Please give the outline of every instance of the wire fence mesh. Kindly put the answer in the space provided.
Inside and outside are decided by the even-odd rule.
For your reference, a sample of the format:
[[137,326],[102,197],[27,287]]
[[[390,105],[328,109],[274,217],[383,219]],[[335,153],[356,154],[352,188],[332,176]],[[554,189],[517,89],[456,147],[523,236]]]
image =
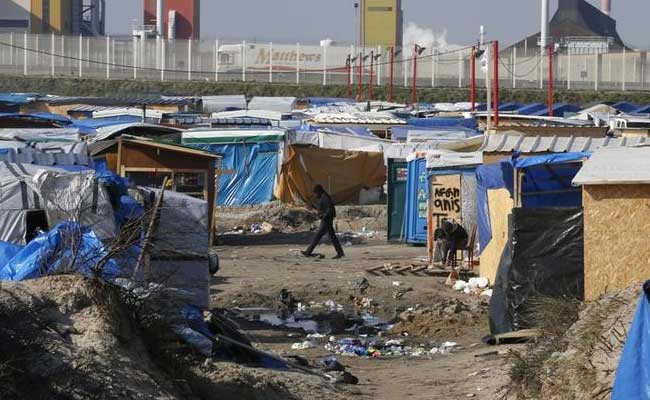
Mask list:
[[[411,87],[414,79],[417,87],[470,87],[471,46],[440,49],[428,48],[414,58],[414,49],[360,48],[353,46],[324,46],[296,43],[268,43],[227,40],[167,40],[158,38],[61,36],[57,35],[2,33],[0,37],[0,73],[13,75],[173,81],[239,81],[300,84],[345,85],[349,83],[354,92],[360,90],[359,83],[380,86],[386,85],[392,80],[395,86]],[[621,51],[596,54],[572,54],[560,49],[553,57],[553,80],[556,88],[587,90],[650,90],[650,69],[646,52]],[[523,49],[511,47],[499,52],[499,84],[506,88],[545,88],[549,78],[548,56],[536,48]],[[487,74],[480,66],[482,61],[477,60],[476,82],[479,87],[485,86]]]

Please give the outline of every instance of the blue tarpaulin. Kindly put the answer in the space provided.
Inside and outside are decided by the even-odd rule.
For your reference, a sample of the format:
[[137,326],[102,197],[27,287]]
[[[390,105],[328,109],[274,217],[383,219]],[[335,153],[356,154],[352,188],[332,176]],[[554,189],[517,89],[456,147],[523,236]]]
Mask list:
[[612,400],[650,400],[650,285],[650,281],[646,281],[643,285],[643,291],[620,359],[612,392]]
[[522,104],[514,102],[507,102],[509,103],[500,104],[499,107],[499,111],[504,112],[512,112],[517,110],[521,108]]
[[522,158],[515,154],[509,159],[502,160],[498,163],[479,166],[476,171],[477,183],[477,221],[480,250],[483,251],[492,238],[487,194],[487,190],[506,188],[513,196],[514,186],[514,169],[521,169],[524,173],[521,190],[522,198],[522,208],[567,207],[582,207],[582,196],[580,188],[573,187],[571,182],[581,167],[579,161],[590,157],[591,153],[585,152],[578,152],[574,153],[558,153]]
[[31,100],[36,94],[26,94],[4,93],[0,93],[0,103],[7,105],[21,105],[30,104]]
[[352,103],[355,101],[350,98],[342,98],[320,97],[309,97],[308,100],[310,107],[318,107],[323,106],[341,104],[348,103]]
[[633,103],[622,101],[616,103],[612,105],[612,107],[620,111],[625,113],[629,113],[633,112],[640,107],[639,106],[639,105]]
[[[53,229],[38,236],[25,246],[12,245],[5,242],[0,242],[0,254],[2,265],[0,269],[0,281],[19,281],[36,278],[44,275],[65,272],[78,272],[88,276],[95,275],[93,268],[107,256],[106,249],[94,232],[73,222],[64,222],[56,225]],[[116,277],[119,271],[117,264],[112,260],[108,260],[103,268],[101,276],[105,278]]]
[[[557,103],[559,104],[554,104],[553,109],[553,115],[556,117],[563,117],[565,113],[576,113],[582,110],[581,107],[575,105],[564,103]],[[540,110],[536,112],[531,113],[530,115],[537,116],[548,116],[548,109],[546,108]]]
[[96,133],[96,129],[104,127],[124,124],[141,122],[143,118],[136,116],[126,115],[112,117],[81,119],[73,120],[71,127],[78,128],[82,134],[91,134]]
[[70,119],[62,115],[44,112],[40,112],[31,114],[15,113],[0,113],[0,119],[23,119],[32,120],[49,121],[55,123],[62,126],[66,126],[71,124],[72,122]]
[[532,103],[523,106],[516,110],[516,113],[520,115],[530,115],[536,112],[549,109],[547,105],[542,103]]
[[635,114],[645,114],[650,113],[650,105],[645,105],[636,109],[631,113]]
[[228,206],[260,204],[271,201],[273,197],[273,191],[276,180],[278,168],[280,144],[276,143],[264,142],[266,143],[248,144],[243,143],[233,144],[200,144],[191,146],[223,156],[222,169],[235,171],[235,175],[222,175],[219,182],[218,205],[224,205]]
[[464,127],[472,129],[478,128],[478,121],[474,118],[463,118],[445,117],[423,118],[418,118],[412,117],[407,120],[407,124],[412,126],[433,127]]
[[492,238],[491,224],[489,214],[489,210],[487,190],[506,188],[503,171],[501,163],[494,164],[487,164],[480,166],[476,169],[477,189],[477,229],[481,253],[486,247]]

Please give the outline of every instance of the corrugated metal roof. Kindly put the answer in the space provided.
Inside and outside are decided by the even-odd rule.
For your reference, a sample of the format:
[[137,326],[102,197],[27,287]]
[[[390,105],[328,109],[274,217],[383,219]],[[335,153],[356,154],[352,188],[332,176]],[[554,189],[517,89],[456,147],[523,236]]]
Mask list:
[[595,138],[580,136],[530,136],[514,132],[507,132],[502,134],[486,135],[484,141],[483,145],[480,150],[486,152],[512,152],[517,151],[525,153],[533,153],[554,152],[558,153],[567,152],[592,152],[601,147],[629,147],[650,144],[650,139],[642,137],[622,138],[615,138],[609,137]]
[[616,184],[650,184],[650,147],[642,146],[643,147],[625,148],[604,148],[597,151],[586,161],[584,165],[573,180],[573,185],[593,185]]
[[50,104],[64,105],[65,104],[85,104],[92,105],[115,106],[130,106],[153,105],[182,105],[193,104],[196,102],[197,98],[189,96],[177,97],[161,97],[141,98],[137,97],[127,98],[114,98],[92,97],[68,96],[47,96],[47,97],[40,99]]

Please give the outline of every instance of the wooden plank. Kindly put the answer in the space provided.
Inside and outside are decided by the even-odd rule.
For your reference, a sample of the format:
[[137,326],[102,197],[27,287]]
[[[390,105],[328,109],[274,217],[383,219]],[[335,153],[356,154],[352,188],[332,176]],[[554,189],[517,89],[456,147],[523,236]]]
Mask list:
[[[149,222],[148,228],[143,241],[142,248],[135,266],[132,278],[135,280],[140,267],[145,260],[147,253],[148,247],[154,230],[158,212],[159,209],[162,204],[165,189],[168,181],[168,177],[165,177],[162,188],[152,211],[153,213]],[[145,279],[149,279],[151,271],[145,271]]]

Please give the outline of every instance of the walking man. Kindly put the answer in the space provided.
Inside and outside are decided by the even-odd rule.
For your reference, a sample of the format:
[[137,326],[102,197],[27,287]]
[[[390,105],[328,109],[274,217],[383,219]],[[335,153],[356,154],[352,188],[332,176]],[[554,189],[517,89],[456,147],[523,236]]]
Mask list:
[[314,249],[319,243],[322,237],[327,233],[337,253],[333,258],[335,259],[339,259],[343,257],[344,253],[335,231],[333,224],[336,213],[335,206],[330,196],[319,183],[314,187],[313,192],[319,200],[318,207],[320,222],[320,226],[318,232],[317,232],[307,250],[301,252],[304,256],[311,257]]

